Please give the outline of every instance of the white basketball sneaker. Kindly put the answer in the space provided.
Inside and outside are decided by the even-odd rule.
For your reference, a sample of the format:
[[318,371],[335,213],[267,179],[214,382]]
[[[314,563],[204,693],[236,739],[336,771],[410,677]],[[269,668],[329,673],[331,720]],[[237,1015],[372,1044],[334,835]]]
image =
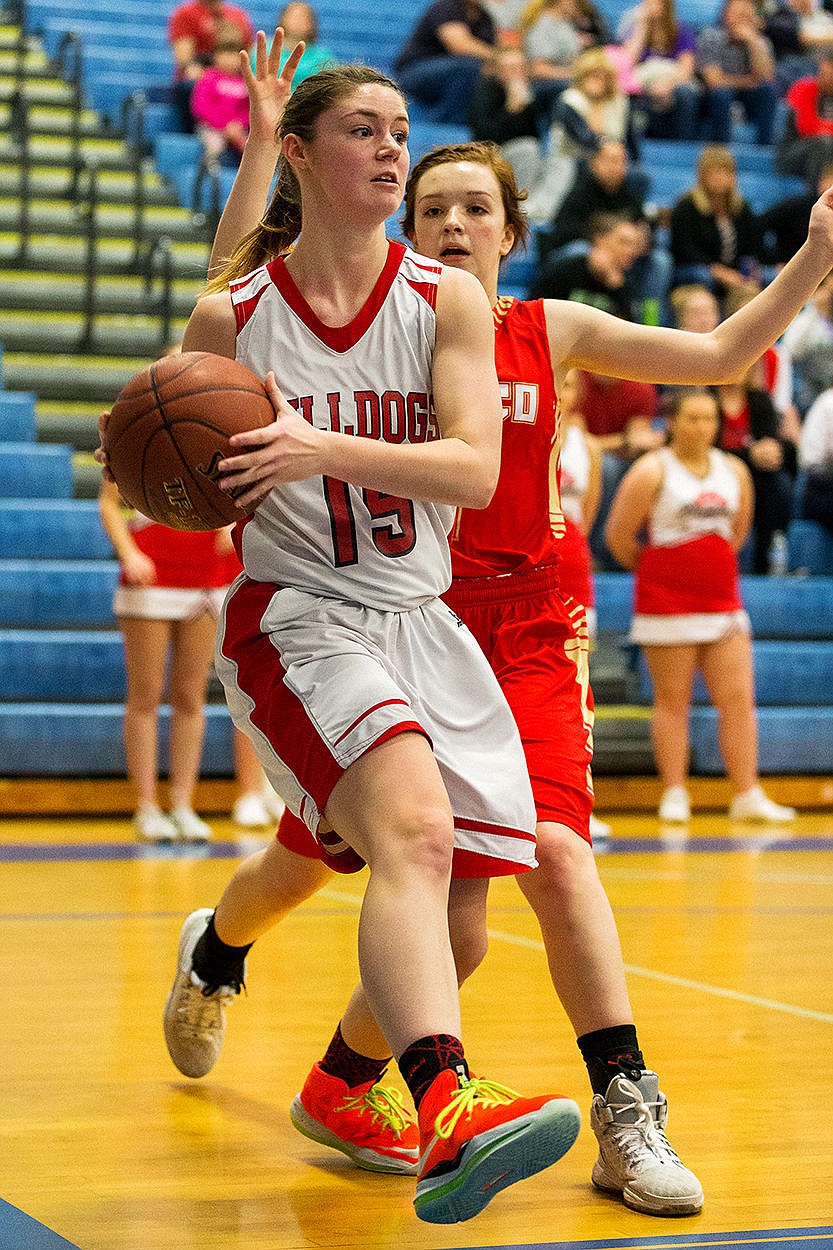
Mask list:
[[690,820],[690,800],[687,792],[683,786],[674,786],[666,789],[663,794],[658,811],[659,822],[684,824]]
[[729,808],[729,819],[735,821],[771,823],[786,823],[794,819],[796,815],[795,809],[777,804],[766,796],[759,784],[734,797]]
[[178,947],[177,968],[173,984],[164,1006],[163,1023],[165,1038],[169,1054],[179,1071],[192,1078],[202,1077],[211,1070],[221,1053],[226,1031],[225,1009],[245,986],[245,960],[241,966],[238,975],[227,984],[210,986],[193,971],[193,955],[195,947],[205,930],[213,909],[203,908],[192,912],[183,923]]
[[637,1082],[618,1074],[611,1082],[604,1097],[596,1094],[591,1105],[591,1124],[599,1144],[599,1155],[592,1172],[592,1182],[600,1189],[621,1194],[626,1206],[644,1213],[662,1216],[696,1214],[702,1209],[704,1198],[700,1182],[682,1163],[665,1136],[664,1130],[667,1120],[667,1100],[658,1087],[658,1076],[654,1072],[644,1071]]

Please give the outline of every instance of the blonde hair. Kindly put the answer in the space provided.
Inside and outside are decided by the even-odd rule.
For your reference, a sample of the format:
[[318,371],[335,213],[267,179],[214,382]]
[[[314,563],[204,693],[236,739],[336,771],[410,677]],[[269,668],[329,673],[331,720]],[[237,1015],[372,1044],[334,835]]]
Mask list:
[[[277,182],[263,218],[240,242],[230,258],[205,287],[206,295],[224,290],[230,282],[258,268],[268,260],[289,251],[301,231],[302,217],[300,185],[288,161],[282,155],[278,162]],[[358,88],[367,85],[385,86],[402,95],[398,85],[391,79],[372,67],[356,64],[323,69],[300,83],[290,96],[276,136],[281,140],[292,133],[307,143],[313,141],[320,116]],[[407,108],[403,96],[403,112]]]
[[[736,163],[729,148],[720,144],[710,144],[703,148],[696,166],[696,185],[691,193],[698,211],[709,214],[712,210],[711,200],[704,186],[704,175],[713,169],[726,169],[736,175]],[[734,216],[738,214],[743,204],[743,199],[736,184],[729,193],[728,206],[730,213]]]
[[573,77],[573,86],[580,90],[585,79],[591,74],[600,70],[606,74],[608,83],[604,98],[610,101],[620,94],[618,75],[615,67],[603,48],[590,48],[579,56],[575,63]]

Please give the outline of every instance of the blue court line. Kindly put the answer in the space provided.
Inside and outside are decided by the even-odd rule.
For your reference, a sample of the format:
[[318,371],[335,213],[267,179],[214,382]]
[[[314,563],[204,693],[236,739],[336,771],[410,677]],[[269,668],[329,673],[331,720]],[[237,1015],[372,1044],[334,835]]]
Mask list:
[[606,1239],[586,1241],[511,1244],[471,1247],[470,1250],[656,1250],[678,1247],[682,1250],[692,1250],[696,1247],[749,1247],[753,1250],[830,1250],[833,1246],[833,1226],[776,1230],[753,1230],[728,1233],[692,1234],[620,1239]]
[[[228,859],[244,857],[254,849],[250,842],[244,846],[239,843],[219,841],[205,845],[186,845],[160,846],[126,842],[122,843],[18,843],[0,844],[0,862],[121,861],[135,860]],[[760,835],[695,838],[644,838],[612,839],[594,848],[604,855],[683,851],[696,854],[707,853],[785,851],[833,851],[833,837],[796,837]]]
[[80,1250],[77,1246],[61,1237],[10,1204],[0,1198],[0,1245],[3,1250]]

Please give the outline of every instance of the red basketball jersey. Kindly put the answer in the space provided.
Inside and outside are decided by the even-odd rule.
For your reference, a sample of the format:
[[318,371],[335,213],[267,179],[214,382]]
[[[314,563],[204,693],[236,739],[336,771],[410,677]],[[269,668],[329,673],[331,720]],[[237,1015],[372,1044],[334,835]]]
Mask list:
[[500,297],[494,309],[496,366],[503,402],[502,462],[498,485],[490,504],[483,510],[459,509],[451,536],[453,577],[482,577],[528,570],[540,564],[553,565],[557,559],[557,542],[550,523],[549,464],[557,434],[557,404],[543,302]]

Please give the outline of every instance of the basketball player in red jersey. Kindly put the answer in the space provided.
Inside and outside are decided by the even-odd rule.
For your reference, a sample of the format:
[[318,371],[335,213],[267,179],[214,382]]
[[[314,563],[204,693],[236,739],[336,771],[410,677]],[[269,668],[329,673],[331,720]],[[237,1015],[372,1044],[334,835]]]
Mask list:
[[[540,921],[554,984],[578,1036],[593,1088],[592,1122],[601,1150],[592,1174],[595,1185],[620,1193],[629,1206],[656,1215],[696,1213],[704,1201],[698,1179],[681,1164],[663,1133],[668,1108],[655,1074],[645,1068],[636,1035],[615,923],[595,866],[587,830],[592,800],[590,776],[592,709],[587,678],[586,627],[580,605],[560,599],[557,587],[557,543],[549,530],[548,465],[556,430],[557,388],[566,370],[576,367],[657,383],[706,382],[737,374],[780,334],[833,262],[833,195],[824,195],[816,206],[807,244],[768,289],[708,336],[625,323],[584,305],[560,302],[500,300],[497,289],[499,263],[524,237],[527,229],[511,170],[490,145],[466,144],[429,152],[410,175],[404,227],[418,252],[477,275],[493,304],[496,335],[496,359],[505,411],[501,479],[492,502],[482,514],[459,513],[452,538],[455,577],[450,599],[484,645],[520,726],[536,798],[539,869],[518,879]],[[373,1056],[378,1080],[386,1062],[384,1045],[373,1032],[358,988],[328,1051],[293,1104],[293,1120],[302,1131],[371,1167],[354,1147],[375,1117],[371,1101],[351,1119],[336,1114],[347,1087],[360,1093],[373,1090]],[[214,916],[217,969],[229,947],[236,947],[239,973],[251,935],[239,923],[241,897],[258,896],[262,933],[320,881],[311,863],[305,872],[282,859],[280,842],[236,873]],[[246,155],[214,247],[220,256],[259,215],[259,204],[271,177],[268,126],[255,130],[247,163]],[[466,975],[485,949],[485,918],[459,879],[449,901],[459,975]],[[305,833],[285,822],[280,840],[306,855],[319,853]],[[218,1001],[215,1036],[200,1039],[215,1059],[222,1042],[222,1003]],[[265,73],[251,85],[254,118],[269,91]],[[253,501],[269,475],[253,476],[249,499]]]

